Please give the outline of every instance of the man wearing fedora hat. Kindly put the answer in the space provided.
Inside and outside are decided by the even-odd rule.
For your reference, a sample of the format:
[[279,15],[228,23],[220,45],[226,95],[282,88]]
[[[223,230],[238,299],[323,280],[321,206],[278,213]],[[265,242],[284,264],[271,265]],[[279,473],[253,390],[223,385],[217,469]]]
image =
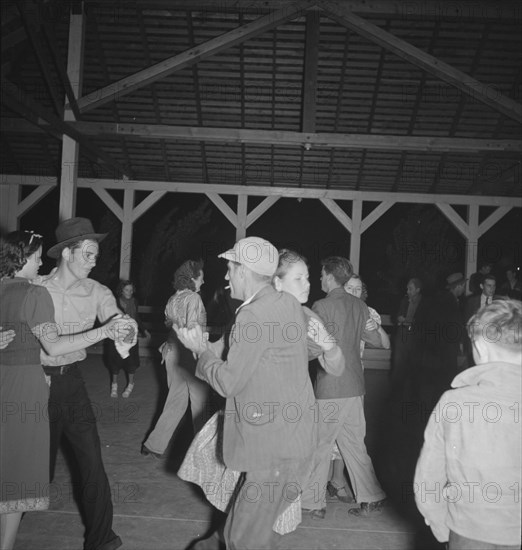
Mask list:
[[[110,486],[103,466],[100,443],[95,418],[79,367],[80,362],[85,359],[87,353],[84,350],[64,355],[52,357],[41,351],[43,370],[50,379],[49,416],[51,435],[51,480],[53,479],[57,453],[61,438],[65,436],[71,444],[81,477],[80,496],[85,524],[85,535],[84,550],[113,550],[122,545],[121,539],[112,531],[113,511]],[[138,330],[134,320],[121,314],[111,290],[87,276],[96,264],[99,250],[99,242],[107,235],[95,232],[90,221],[86,218],[76,217],[61,222],[55,231],[57,243],[48,250],[48,256],[57,260],[57,266],[49,275],[40,277],[34,282],[47,288],[53,300],[56,323],[64,334],[81,333],[92,328],[97,318],[102,324],[116,315],[122,315],[123,331],[113,337],[120,339],[129,334],[134,342]]]

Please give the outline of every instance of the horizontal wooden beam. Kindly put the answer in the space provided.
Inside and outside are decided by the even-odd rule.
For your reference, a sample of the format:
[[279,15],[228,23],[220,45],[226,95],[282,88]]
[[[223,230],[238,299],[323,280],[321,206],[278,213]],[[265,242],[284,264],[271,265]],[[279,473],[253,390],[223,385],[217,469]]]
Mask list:
[[[194,127],[146,124],[125,124],[109,122],[89,122],[82,121],[69,123],[83,134],[92,136],[101,135],[125,135],[150,139],[165,139],[185,141],[193,141],[280,145],[297,145],[302,146],[308,143],[311,147],[386,150],[438,152],[461,152],[476,153],[485,151],[522,153],[522,141],[510,140],[463,138],[445,138],[433,136],[412,136],[368,134],[312,133],[284,131]],[[44,120],[39,121],[40,129],[27,121],[10,117],[2,118],[0,131],[4,133],[33,133],[47,130],[47,126]]]
[[225,142],[229,143],[301,146],[314,147],[384,150],[408,150],[432,152],[476,152],[489,151],[522,153],[522,141],[466,138],[449,138],[416,136],[362,134],[310,133],[286,131],[193,127],[180,126],[86,122],[74,122],[75,129],[86,135],[125,135],[150,139],[175,139],[183,141]]
[[[518,0],[478,0],[459,2],[453,2],[437,0],[418,0],[414,1],[398,0],[341,0],[342,4],[352,11],[362,15],[386,16],[404,19],[410,19],[437,20],[443,18],[449,18],[462,20],[473,19],[520,21],[520,4]],[[195,12],[224,13],[265,14],[285,7],[292,8],[295,4],[295,0],[251,0],[245,1],[227,0],[128,0],[117,2],[102,2],[98,0],[84,0],[91,12],[106,13],[115,17],[125,9],[131,9],[135,7],[144,10],[156,11],[165,10],[166,15],[175,10],[187,10]]]
[[295,2],[292,8],[286,7],[214,38],[158,63],[84,96],[77,101],[81,114],[121,97],[202,60],[234,46],[275,27],[289,19],[296,17],[313,4],[312,2],[305,0],[301,2]]
[[489,85],[478,81],[461,71],[388,32],[367,20],[356,15],[340,3],[324,0],[318,0],[318,4],[329,17],[341,25],[377,44],[400,57],[461,90],[466,94],[510,118],[522,123],[522,105],[501,94],[497,88],[491,90]]
[[[291,198],[316,199],[325,198],[336,200],[359,200],[375,202],[418,203],[436,204],[435,203],[460,205],[503,206],[522,207],[522,197],[470,195],[428,194],[396,192],[358,191],[347,189],[337,189],[290,187],[286,186],[286,182],[275,182],[273,186],[259,186],[178,182],[111,179],[78,178],[78,188],[132,189],[139,191],[158,191],[228,195],[273,196]],[[0,185],[16,184],[21,185],[49,185],[54,186],[58,183],[55,177],[0,174]]]

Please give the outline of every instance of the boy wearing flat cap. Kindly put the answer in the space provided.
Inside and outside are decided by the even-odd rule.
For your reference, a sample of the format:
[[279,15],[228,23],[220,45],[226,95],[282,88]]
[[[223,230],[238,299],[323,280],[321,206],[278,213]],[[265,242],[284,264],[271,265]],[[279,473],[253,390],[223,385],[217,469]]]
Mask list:
[[314,406],[315,401],[308,371],[307,324],[301,305],[291,294],[276,291],[270,283],[277,267],[279,256],[275,247],[266,240],[256,237],[248,237],[237,242],[234,247],[218,256],[227,260],[226,280],[230,283],[231,297],[243,301],[236,313],[235,323],[230,336],[230,348],[226,362],[219,358],[204,342],[201,327],[177,330],[180,340],[198,356],[196,375],[207,382],[227,400],[224,421],[223,456],[226,467],[242,473],[227,519],[224,532],[227,548],[275,549],[279,547],[282,536],[273,531],[275,520],[298,495],[306,477],[315,443]]

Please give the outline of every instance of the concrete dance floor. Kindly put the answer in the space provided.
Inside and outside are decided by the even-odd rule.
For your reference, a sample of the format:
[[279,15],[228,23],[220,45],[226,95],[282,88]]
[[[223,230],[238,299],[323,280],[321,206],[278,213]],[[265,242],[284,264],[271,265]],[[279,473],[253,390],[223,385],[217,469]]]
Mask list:
[[[114,506],[114,530],[124,540],[123,548],[130,550],[183,550],[196,538],[208,531],[216,514],[197,487],[178,478],[176,473],[191,439],[191,427],[186,418],[174,436],[164,459],[160,460],[140,455],[140,446],[162,408],[166,390],[164,371],[157,358],[142,358],[142,364],[137,374],[134,392],[129,399],[120,398],[126,382],[120,372],[119,399],[111,399],[109,395],[109,376],[101,355],[91,354],[83,363],[82,370],[97,418],[105,467],[111,484]],[[388,504],[380,516],[368,518],[354,518],[347,514],[348,505],[335,500],[328,501],[327,516],[323,521],[305,517],[297,530],[283,538],[283,547],[294,550],[335,549],[351,550],[408,549],[430,550],[442,548],[433,538],[416,510],[411,494],[411,481],[421,442],[421,421],[413,403],[390,403],[388,399],[388,371],[366,370],[367,394],[365,402],[368,426],[367,445],[379,478],[389,496]],[[83,524],[74,496],[74,488],[65,450],[59,455],[55,479],[51,487],[51,506],[49,511],[25,514],[21,524],[15,550],[79,550],[83,544]]]

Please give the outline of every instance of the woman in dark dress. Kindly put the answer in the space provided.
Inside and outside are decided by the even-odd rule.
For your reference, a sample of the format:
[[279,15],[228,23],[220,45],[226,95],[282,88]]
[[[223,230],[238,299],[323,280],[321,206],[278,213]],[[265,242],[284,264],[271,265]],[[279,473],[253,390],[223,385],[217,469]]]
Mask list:
[[41,236],[29,231],[15,231],[0,240],[0,327],[11,336],[14,330],[14,339],[8,342],[3,335],[0,347],[0,407],[2,411],[2,420],[0,424],[0,476],[2,481],[0,495],[1,549],[9,549],[13,547],[21,517],[24,512],[43,510],[49,507],[49,416],[47,408],[49,389],[40,361],[40,350],[42,346],[49,355],[58,355],[82,349],[114,333],[114,320],[102,327],[74,335],[59,336],[54,320],[54,309],[51,297],[46,289],[29,282],[37,276],[41,263],[42,243]]

